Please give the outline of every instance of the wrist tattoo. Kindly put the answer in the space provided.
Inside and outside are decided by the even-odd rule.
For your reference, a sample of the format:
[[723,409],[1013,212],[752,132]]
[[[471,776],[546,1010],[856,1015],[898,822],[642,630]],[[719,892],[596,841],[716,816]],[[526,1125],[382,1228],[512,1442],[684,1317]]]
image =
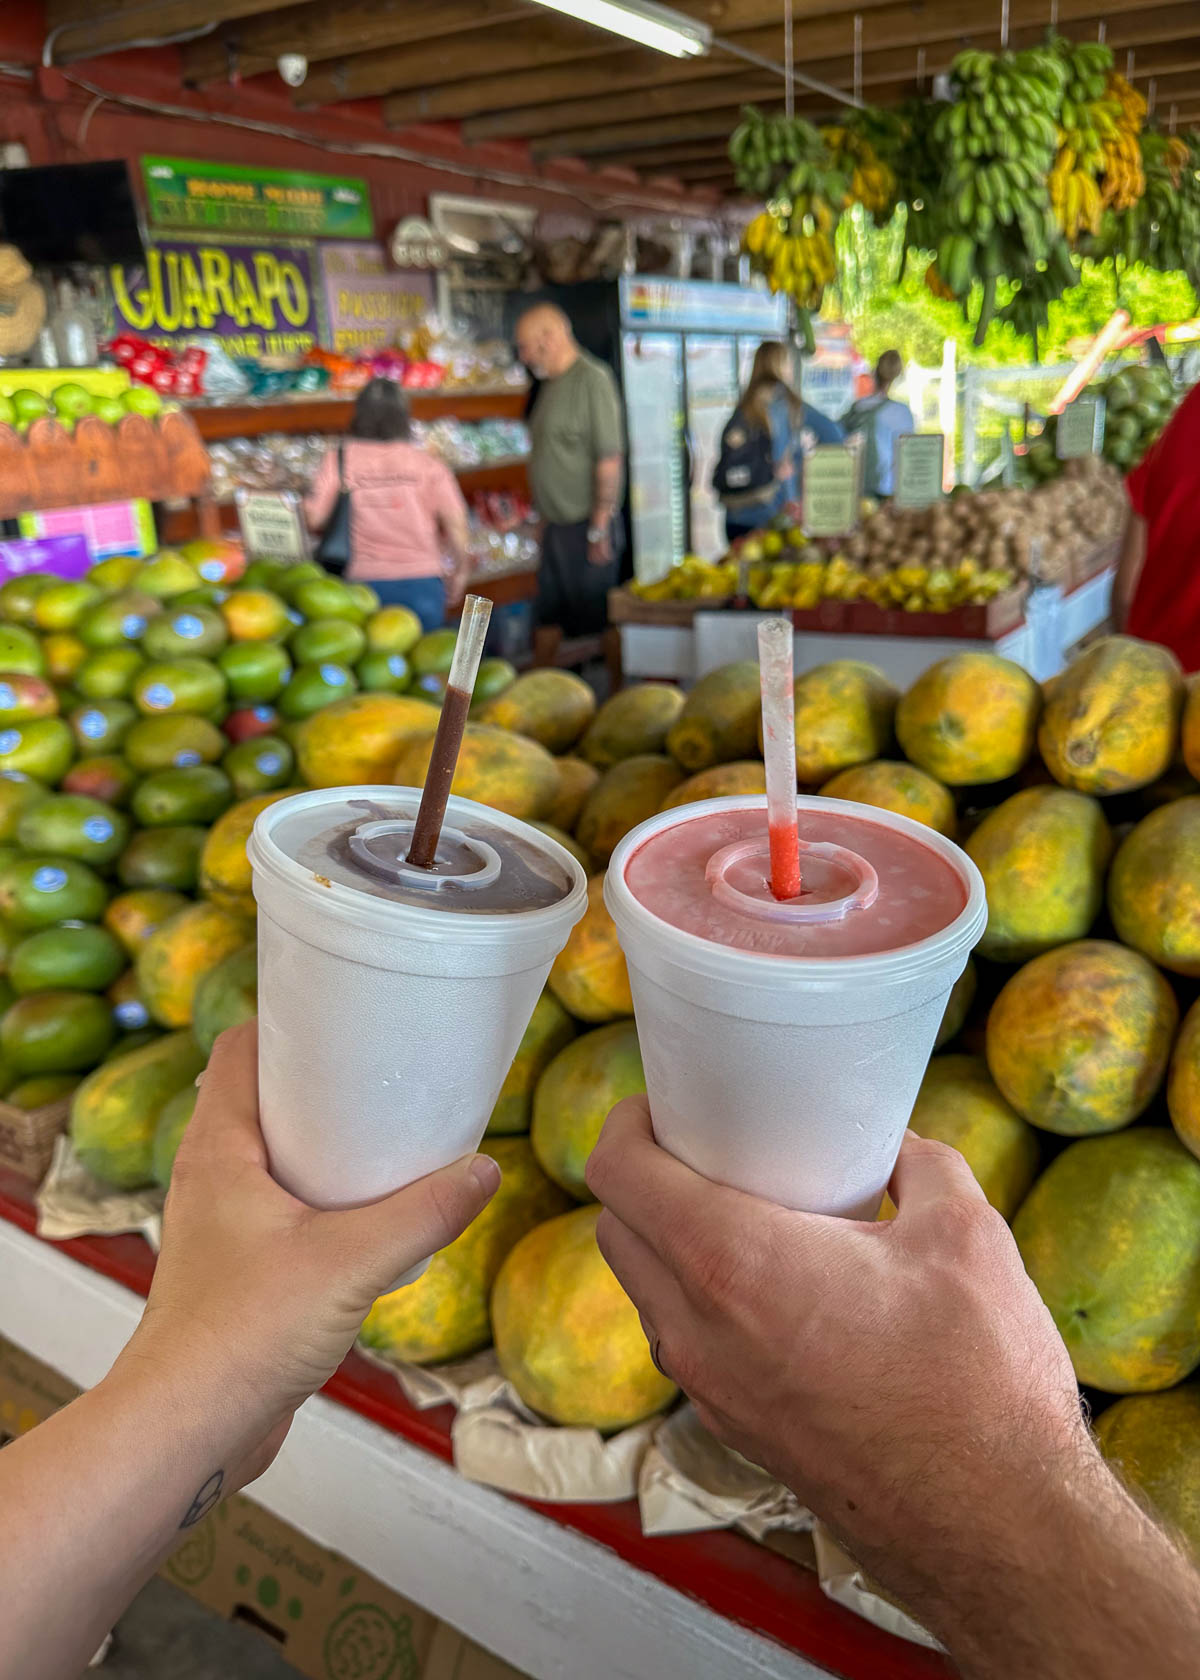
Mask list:
[[223,1491],[224,1471],[219,1469],[209,1477],[196,1493],[179,1526],[181,1530],[187,1529],[199,1523],[219,1502]]

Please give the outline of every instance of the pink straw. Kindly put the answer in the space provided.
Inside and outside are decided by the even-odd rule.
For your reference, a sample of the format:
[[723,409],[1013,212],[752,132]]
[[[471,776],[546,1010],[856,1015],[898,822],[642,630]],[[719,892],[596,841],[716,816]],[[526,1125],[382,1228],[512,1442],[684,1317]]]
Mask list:
[[789,619],[773,618],[760,621],[758,635],[770,864],[770,886],[775,899],[786,902],[799,896],[801,888],[796,802],[796,776],[793,655],[793,630]]

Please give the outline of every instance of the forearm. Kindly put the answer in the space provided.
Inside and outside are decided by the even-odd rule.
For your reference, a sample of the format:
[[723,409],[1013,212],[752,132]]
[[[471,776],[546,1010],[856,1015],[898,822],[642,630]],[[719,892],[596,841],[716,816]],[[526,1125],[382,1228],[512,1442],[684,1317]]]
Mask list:
[[620,499],[620,490],[623,462],[623,455],[615,454],[597,459],[593,475],[592,524],[607,525],[615,513]]
[[0,1454],[0,1603],[0,1680],[75,1680],[109,1628],[190,1527],[230,1488],[239,1485],[244,1425],[219,1387],[206,1395],[203,1383],[125,1354],[106,1380]]
[[862,1562],[947,1646],[966,1680],[1076,1680],[1083,1674],[1091,1680],[1177,1680],[1191,1672],[1200,1643],[1200,1578],[1195,1563],[1128,1496],[1089,1441],[1081,1441],[1068,1458],[1031,1479],[1016,1474],[1002,1492],[992,1467],[953,1530],[910,1549],[850,1543]]

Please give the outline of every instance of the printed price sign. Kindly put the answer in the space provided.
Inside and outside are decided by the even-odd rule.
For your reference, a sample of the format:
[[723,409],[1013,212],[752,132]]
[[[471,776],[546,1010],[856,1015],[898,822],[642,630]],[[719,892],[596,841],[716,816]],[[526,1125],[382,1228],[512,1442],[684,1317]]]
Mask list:
[[1056,454],[1059,459],[1065,460],[1099,453],[1103,443],[1105,419],[1105,405],[1103,397],[1081,396],[1060,412],[1056,430]]
[[943,493],[943,468],[945,453],[945,434],[940,432],[900,434],[895,443],[894,499],[899,508],[924,509],[940,499]]
[[811,536],[840,536],[851,530],[857,524],[859,466],[855,452],[841,445],[821,445],[805,456],[803,478],[803,522],[805,531]]
[[252,558],[269,558],[291,562],[305,560],[310,557],[310,546],[298,496],[292,491],[271,492],[238,490],[235,497],[239,522],[247,554]]

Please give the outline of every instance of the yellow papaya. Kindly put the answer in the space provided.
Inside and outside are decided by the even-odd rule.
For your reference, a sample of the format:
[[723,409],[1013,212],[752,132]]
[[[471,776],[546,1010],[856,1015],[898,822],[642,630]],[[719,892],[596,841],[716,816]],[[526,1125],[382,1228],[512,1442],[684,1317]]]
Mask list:
[[1012,976],[993,1003],[986,1026],[986,1055],[993,1079],[1010,1104],[1033,1125],[1066,1136],[1111,1132],[1129,1124],[1145,1110],[1163,1082],[1178,1017],[1175,996],[1159,972],[1138,953],[1110,941],[1084,940],[1057,947],[1033,959]]
[[623,688],[602,704],[587,729],[578,747],[579,756],[599,770],[606,770],[622,759],[647,753],[664,752],[668,731],[678,718],[684,706],[684,695],[677,687],[656,683],[642,683]]
[[589,878],[587,910],[569,935],[566,945],[552,965],[548,983],[551,991],[574,1018],[589,1023],[600,1023],[633,1014],[632,997],[625,960],[613,921],[603,900],[603,873]]
[[575,1035],[574,1022],[548,988],[540,996],[494,1106],[487,1128],[487,1136],[522,1133],[529,1131],[535,1090],[544,1071]]
[[672,759],[664,755],[638,755],[621,761],[605,773],[587,798],[577,824],[577,838],[599,865],[606,865],[613,850],[626,833],[659,811],[663,800],[683,779],[682,773]]
[[1086,795],[1053,785],[1021,789],[984,817],[964,845],[985,879],[989,920],[978,948],[981,955],[999,962],[1023,962],[1047,949],[1087,936],[1103,904],[1105,875],[1112,852],[1112,835],[1098,801]]
[[[796,764],[799,784],[812,787],[851,767],[879,758],[891,742],[898,691],[882,671],[866,662],[841,658],[803,672],[794,682]],[[763,729],[759,721],[760,748]]]
[[946,787],[933,776],[909,763],[877,759],[842,771],[823,784],[820,790],[822,797],[846,799],[892,811],[922,823],[953,839],[958,829],[954,797]]
[[197,985],[206,973],[253,939],[253,924],[243,917],[209,901],[192,904],[163,923],[144,943],[135,962],[138,986],[153,1019],[168,1028],[183,1028],[191,1023]]
[[71,1140],[83,1165],[105,1182],[122,1189],[137,1189],[153,1182],[153,1150],[157,1120],[168,1099],[191,1084],[206,1062],[190,1031],[176,1031],[102,1064],[84,1079],[73,1095],[69,1126]]
[[695,773],[716,764],[752,757],[757,750],[761,704],[758,662],[747,659],[726,665],[706,674],[689,693],[680,714],[666,735],[666,751],[687,771]]
[[567,1210],[569,1198],[540,1171],[526,1138],[496,1138],[486,1147],[501,1168],[502,1183],[487,1207],[455,1241],[435,1255],[421,1278],[376,1300],[361,1329],[362,1343],[398,1360],[422,1365],[461,1358],[487,1345],[491,1338],[489,1299],[501,1265],[517,1241],[541,1223]]
[[585,1179],[586,1164],[611,1109],[625,1097],[645,1092],[646,1085],[635,1024],[632,1020],[620,1021],[584,1034],[567,1044],[546,1067],[534,1093],[531,1143],[542,1169],[578,1201],[593,1200]]
[[[559,791],[559,776],[554,758],[532,739],[490,725],[467,723],[452,784],[452,794],[470,799],[523,819],[541,819],[549,811]],[[412,738],[395,763],[391,780],[400,786],[423,787],[430,760],[433,735]]]
[[1020,665],[989,652],[968,651],[948,656],[926,670],[900,699],[895,716],[896,735],[907,758],[949,787],[976,785],[1005,779],[1018,773],[1032,752],[1041,698],[1039,686]]
[[1184,688],[1180,661],[1166,648],[1125,636],[1110,636],[1090,645],[1059,675],[1039,725],[1038,744],[1044,763],[1058,782],[1079,792],[1107,795],[1142,787],[1166,773],[1176,750]]
[[360,693],[326,706],[298,724],[293,735],[299,774],[309,787],[392,783],[394,766],[406,741],[412,736],[433,735],[438,717],[426,702],[412,697],[382,693]]
[[499,695],[485,702],[478,714],[479,722],[496,726],[533,739],[552,753],[564,753],[575,743],[591,721],[596,711],[596,698],[593,690],[583,678],[569,671],[547,668],[532,670],[518,677]]
[[1186,976],[1200,976],[1200,797],[1192,796],[1162,806],[1145,816],[1118,846],[1108,879],[1108,908],[1119,938],[1164,968]]

